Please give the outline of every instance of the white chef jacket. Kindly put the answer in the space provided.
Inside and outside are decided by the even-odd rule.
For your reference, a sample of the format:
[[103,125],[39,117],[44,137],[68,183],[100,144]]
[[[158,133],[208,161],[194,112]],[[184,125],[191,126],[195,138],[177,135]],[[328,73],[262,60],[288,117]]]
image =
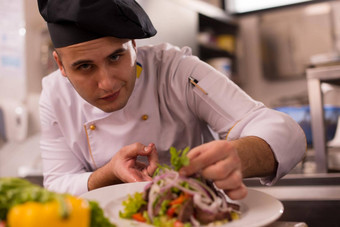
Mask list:
[[[261,179],[264,184],[271,184],[291,170],[302,158],[306,149],[306,143],[304,133],[297,123],[287,115],[265,107],[262,103],[255,101],[224,75],[218,72],[210,66],[191,55],[191,50],[187,47],[180,49],[169,44],[141,47],[137,49],[137,62],[141,64],[143,68],[141,74],[137,77],[135,87],[127,104],[123,109],[110,113],[106,113],[90,104],[80,97],[67,78],[63,77],[59,70],[52,73],[43,79],[43,89],[40,101],[40,112],[42,132],[41,143],[44,179],[44,185],[47,189],[59,192],[67,192],[75,195],[79,195],[88,191],[87,182],[91,172],[104,165],[124,146],[137,142],[147,145],[151,142],[155,143],[161,163],[169,163],[170,155],[168,151],[171,146],[182,149],[188,146],[192,148],[213,139],[208,126],[222,139],[232,140],[247,136],[258,136],[267,142],[272,149],[278,164],[276,175]],[[194,77],[207,94],[189,82],[188,76]]]

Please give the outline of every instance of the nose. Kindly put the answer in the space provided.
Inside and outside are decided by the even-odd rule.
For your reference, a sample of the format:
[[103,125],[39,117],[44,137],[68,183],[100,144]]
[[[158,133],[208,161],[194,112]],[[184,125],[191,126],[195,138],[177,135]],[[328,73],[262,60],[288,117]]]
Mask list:
[[113,90],[116,80],[113,74],[109,69],[105,68],[104,68],[100,70],[98,77],[98,87],[103,90],[108,91],[109,91]]

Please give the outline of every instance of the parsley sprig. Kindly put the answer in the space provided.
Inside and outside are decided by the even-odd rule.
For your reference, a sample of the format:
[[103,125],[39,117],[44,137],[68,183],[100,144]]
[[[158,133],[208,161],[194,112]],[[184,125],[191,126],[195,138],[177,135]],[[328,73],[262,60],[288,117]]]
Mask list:
[[170,149],[169,151],[171,155],[171,160],[170,158],[171,164],[171,166],[165,165],[167,164],[159,165],[158,167],[154,174],[154,176],[158,175],[159,174],[161,170],[168,169],[173,169],[176,171],[180,170],[183,166],[185,166],[189,165],[189,159],[187,156],[188,151],[189,153],[190,148],[188,147],[182,150],[178,150],[174,147],[170,147]]

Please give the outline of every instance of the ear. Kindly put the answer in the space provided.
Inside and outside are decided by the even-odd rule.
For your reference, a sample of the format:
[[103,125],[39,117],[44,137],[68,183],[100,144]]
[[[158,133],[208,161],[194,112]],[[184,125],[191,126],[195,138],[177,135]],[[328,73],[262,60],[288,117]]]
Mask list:
[[136,43],[135,39],[132,39],[132,45],[135,51],[136,51]]
[[67,77],[66,72],[63,66],[61,59],[55,50],[54,52],[53,50],[53,56],[57,64],[59,69],[64,77]]

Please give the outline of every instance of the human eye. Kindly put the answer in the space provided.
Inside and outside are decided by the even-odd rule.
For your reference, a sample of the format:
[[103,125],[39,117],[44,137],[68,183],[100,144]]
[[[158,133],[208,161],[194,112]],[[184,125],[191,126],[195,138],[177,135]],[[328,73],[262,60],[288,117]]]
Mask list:
[[88,71],[92,69],[92,65],[87,63],[86,63],[79,65],[77,68],[77,70],[84,71]]
[[113,54],[109,56],[109,60],[112,62],[116,62],[120,59],[121,55],[122,54]]

